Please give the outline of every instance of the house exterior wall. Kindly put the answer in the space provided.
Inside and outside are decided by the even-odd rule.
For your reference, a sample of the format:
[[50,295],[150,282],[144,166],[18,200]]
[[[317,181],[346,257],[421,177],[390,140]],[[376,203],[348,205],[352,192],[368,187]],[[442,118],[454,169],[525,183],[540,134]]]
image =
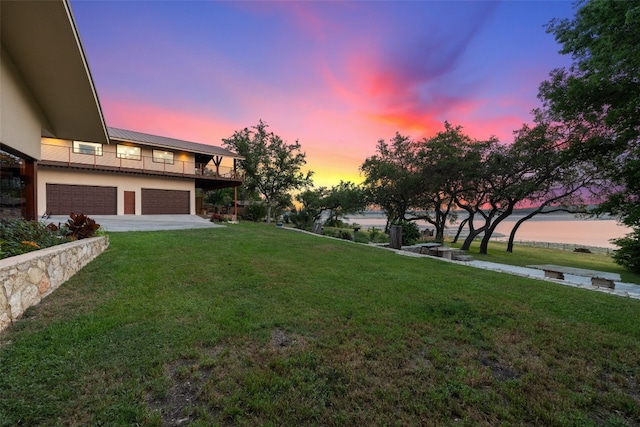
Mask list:
[[117,187],[117,215],[124,215],[124,191],[135,191],[135,215],[141,215],[142,200],[141,198],[142,188],[190,191],[190,214],[195,215],[195,181],[187,178],[170,178],[102,172],[88,170],[60,169],[41,166],[38,170],[38,216],[44,215],[47,207],[46,194],[46,184],[88,185]]
[[0,143],[1,143],[36,160],[40,159],[40,142],[42,130],[43,117],[32,95],[23,81],[19,71],[2,45],[0,43]]
[[[105,166],[112,167],[153,171],[161,171],[180,174],[195,175],[196,173],[195,157],[193,153],[181,152],[180,151],[159,149],[138,144],[121,144],[139,147],[141,148],[141,160],[122,159],[117,157],[117,141],[102,145],[103,155],[93,155],[73,153],[73,141],[60,139],[48,138],[42,138],[42,159],[59,162]],[[174,163],[153,162],[153,150],[164,151],[169,151],[174,153]]]

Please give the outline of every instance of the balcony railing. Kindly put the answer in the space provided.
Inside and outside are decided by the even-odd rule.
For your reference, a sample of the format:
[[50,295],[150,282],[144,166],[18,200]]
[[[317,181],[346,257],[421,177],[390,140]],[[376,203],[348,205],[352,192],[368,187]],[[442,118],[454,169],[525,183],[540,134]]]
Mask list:
[[117,170],[121,171],[168,175],[175,175],[210,178],[237,179],[241,181],[242,177],[239,172],[230,167],[221,166],[217,168],[212,161],[205,166],[192,161],[173,160],[173,162],[155,159],[148,156],[143,156],[138,160],[122,158],[117,156],[115,152],[103,151],[103,155],[75,153],[72,147],[42,144],[41,155],[43,164],[65,165],[69,167],[75,167],[90,168],[98,170]]

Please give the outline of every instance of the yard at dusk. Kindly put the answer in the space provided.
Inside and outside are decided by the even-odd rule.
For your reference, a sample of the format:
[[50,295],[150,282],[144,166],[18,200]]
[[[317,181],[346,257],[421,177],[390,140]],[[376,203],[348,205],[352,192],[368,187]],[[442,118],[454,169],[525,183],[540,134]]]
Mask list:
[[[407,257],[365,245],[288,231],[272,226],[244,222],[222,228],[176,231],[111,233],[107,250],[0,336],[0,425],[201,425],[479,425],[620,426],[640,424],[640,324],[640,301],[467,267],[433,259]],[[620,268],[603,255],[599,269]],[[536,262],[559,255],[546,251]]]

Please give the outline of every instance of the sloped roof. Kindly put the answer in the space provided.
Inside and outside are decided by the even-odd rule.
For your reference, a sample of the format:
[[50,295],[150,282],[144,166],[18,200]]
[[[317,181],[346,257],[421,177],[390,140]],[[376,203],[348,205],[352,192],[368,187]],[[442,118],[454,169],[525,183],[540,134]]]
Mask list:
[[43,134],[66,139],[76,139],[108,143],[105,123],[96,91],[68,0],[54,1],[0,1],[0,40],[41,109],[47,123],[43,123]]
[[193,153],[200,154],[228,157],[241,160],[244,158],[229,150],[216,146],[198,143],[161,136],[154,135],[116,128],[108,127],[108,132],[111,139],[126,142],[140,143],[155,147],[169,149],[177,149]]

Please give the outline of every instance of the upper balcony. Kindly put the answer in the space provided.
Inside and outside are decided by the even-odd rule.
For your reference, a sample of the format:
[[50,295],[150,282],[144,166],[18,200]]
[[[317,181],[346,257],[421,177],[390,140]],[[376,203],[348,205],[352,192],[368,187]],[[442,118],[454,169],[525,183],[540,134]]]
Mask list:
[[[197,157],[190,153],[182,152],[171,152],[171,156],[168,156],[169,152],[156,153],[157,150],[145,149],[140,151],[139,155],[128,158],[127,154],[116,152],[114,144],[99,149],[82,151],[71,146],[58,144],[50,144],[43,142],[41,148],[41,158],[40,165],[99,171],[149,175],[192,178],[196,179],[196,187],[213,189],[239,185],[244,181],[244,176],[233,167],[220,165],[222,157],[206,157],[207,163],[195,161]],[[200,155],[199,160],[204,159]]]

